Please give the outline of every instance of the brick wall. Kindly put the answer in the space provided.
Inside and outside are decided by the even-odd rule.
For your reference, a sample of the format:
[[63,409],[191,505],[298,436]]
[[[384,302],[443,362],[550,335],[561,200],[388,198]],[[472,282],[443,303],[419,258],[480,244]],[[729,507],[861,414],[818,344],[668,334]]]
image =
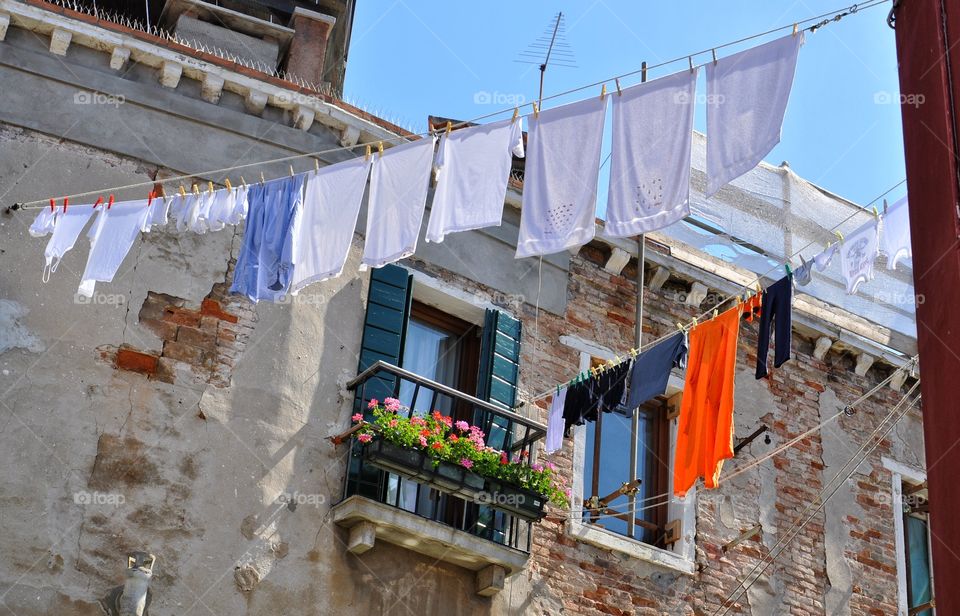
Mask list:
[[[565,512],[556,511],[536,528],[532,559],[526,575],[571,614],[713,614],[743,578],[792,528],[797,518],[841,468],[826,468],[821,433],[816,433],[767,462],[773,475],[773,504],[766,512],[758,504],[771,486],[762,486],[761,473],[746,473],[733,485],[713,491],[700,490],[697,508],[697,574],[688,576],[614,552],[586,545],[565,534]],[[884,440],[840,491],[858,503],[857,514],[837,513],[839,540],[828,546],[825,511],[820,511],[793,540],[731,613],[825,614],[827,595],[834,591],[842,595],[836,614],[896,614],[897,587],[893,516],[889,500],[891,477],[879,460],[892,449],[890,438]],[[617,276],[601,269],[607,255],[588,245],[571,262],[567,311],[562,317],[534,309],[532,297],[521,306],[524,325],[521,385],[525,392],[541,392],[577,373],[580,352],[558,343],[560,335],[576,336],[624,354],[633,346],[636,290],[634,262]],[[854,357],[833,351],[822,361],[813,357],[813,341],[794,334],[793,359],[755,386],[768,389],[772,406],[759,419],[769,428],[770,450],[819,424],[826,417],[821,414],[821,396],[828,392],[843,403],[852,401],[888,375],[890,368],[877,365],[862,378],[854,374]],[[710,308],[708,304],[692,308],[681,301],[689,286],[673,278],[657,291],[645,291],[644,340],[648,342],[675,330],[677,322],[684,322]],[[878,394],[828,427],[840,448],[835,457],[847,461],[902,395],[885,386]],[[757,322],[741,327],[737,369],[752,373],[756,362]],[[414,267],[474,293],[496,297],[495,291],[459,278],[427,263],[413,259]],[[563,449],[549,458],[569,477],[573,472],[573,439],[565,439]],[[833,590],[828,573],[828,549],[854,581],[847,587],[839,577]],[[724,553],[722,546],[757,523],[763,532]],[[748,446],[725,465],[726,473],[756,457]],[[901,428],[920,431],[918,410],[903,419]],[[547,401],[539,401],[540,420],[546,421]]]

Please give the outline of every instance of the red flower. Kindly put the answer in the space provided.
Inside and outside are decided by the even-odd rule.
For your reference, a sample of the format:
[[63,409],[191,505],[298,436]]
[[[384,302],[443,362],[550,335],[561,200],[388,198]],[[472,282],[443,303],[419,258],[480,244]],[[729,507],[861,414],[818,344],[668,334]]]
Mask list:
[[425,429],[421,430],[420,434],[425,437],[430,437],[431,435],[431,431],[428,429]]
[[452,434],[449,436],[449,440],[454,443],[458,441],[459,439],[456,434]]
[[508,457],[505,451],[501,453],[500,461],[502,465],[504,465],[508,464]]
[[441,449],[443,446],[444,445],[440,442],[435,442],[432,444],[432,448],[435,449]]

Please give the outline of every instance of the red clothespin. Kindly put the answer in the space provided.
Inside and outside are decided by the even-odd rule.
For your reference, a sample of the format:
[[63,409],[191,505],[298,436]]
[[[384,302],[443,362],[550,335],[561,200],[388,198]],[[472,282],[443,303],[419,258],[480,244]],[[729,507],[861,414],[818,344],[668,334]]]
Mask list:
[[152,190],[148,195],[148,200],[147,207],[150,207],[155,196],[155,194]]
[[55,200],[52,198],[50,198],[50,208],[52,212],[55,211]]
[[67,197],[64,197],[63,204],[63,213],[66,213],[68,205],[69,202]]
[[108,211],[112,206],[114,202],[114,196],[111,194],[110,193],[107,207]]
[[101,195],[97,200],[92,207],[95,208],[99,206],[99,205],[103,203],[103,198]]

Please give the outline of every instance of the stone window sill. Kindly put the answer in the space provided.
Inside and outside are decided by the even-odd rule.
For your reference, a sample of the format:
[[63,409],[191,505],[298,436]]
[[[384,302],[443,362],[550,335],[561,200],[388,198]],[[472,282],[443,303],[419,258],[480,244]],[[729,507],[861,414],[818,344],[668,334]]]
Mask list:
[[578,520],[569,520],[566,526],[567,535],[579,541],[601,548],[617,552],[649,563],[666,569],[688,575],[693,575],[696,571],[696,565],[694,561],[667,550],[657,548],[601,528],[584,523]]

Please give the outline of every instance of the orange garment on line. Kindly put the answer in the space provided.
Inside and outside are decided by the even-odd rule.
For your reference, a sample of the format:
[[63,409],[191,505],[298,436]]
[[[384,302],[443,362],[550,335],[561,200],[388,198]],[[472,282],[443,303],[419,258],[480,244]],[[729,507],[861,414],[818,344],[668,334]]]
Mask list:
[[738,337],[742,309],[739,305],[690,330],[689,350],[684,388],[681,404],[674,465],[673,489],[676,496],[682,497],[703,476],[707,488],[716,488],[723,460],[733,457],[733,436],[734,384]]
[[758,293],[753,295],[740,305],[740,309],[742,313],[744,320],[748,322],[753,322],[755,317],[759,317],[761,312],[762,300],[762,293]]

